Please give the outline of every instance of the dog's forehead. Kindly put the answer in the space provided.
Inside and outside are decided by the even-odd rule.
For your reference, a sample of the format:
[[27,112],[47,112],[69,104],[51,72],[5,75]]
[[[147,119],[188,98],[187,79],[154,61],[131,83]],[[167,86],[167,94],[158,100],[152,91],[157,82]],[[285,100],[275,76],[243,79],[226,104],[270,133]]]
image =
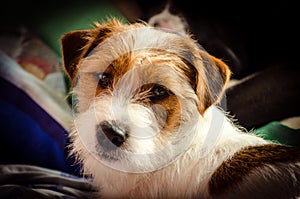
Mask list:
[[188,37],[160,30],[150,27],[143,27],[139,28],[134,28],[119,32],[114,33],[96,46],[84,59],[81,65],[85,65],[80,69],[92,72],[100,70],[105,70],[105,68],[113,63],[119,63],[125,67],[125,65],[130,67],[134,66],[134,62],[138,63],[147,62],[154,62],[159,60],[161,61],[166,60],[171,61],[170,58],[181,58],[192,64],[193,56],[197,56],[193,50],[197,48],[197,47]]

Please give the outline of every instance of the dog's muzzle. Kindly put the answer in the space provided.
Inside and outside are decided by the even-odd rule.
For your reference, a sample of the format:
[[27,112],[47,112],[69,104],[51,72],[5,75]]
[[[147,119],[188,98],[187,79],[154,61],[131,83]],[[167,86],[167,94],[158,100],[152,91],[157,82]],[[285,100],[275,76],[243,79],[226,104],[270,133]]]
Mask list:
[[120,123],[114,120],[110,120],[112,121],[104,121],[99,124],[97,128],[97,137],[98,141],[102,148],[103,148],[108,151],[113,150],[121,146],[126,140],[128,136],[128,132],[124,126]]

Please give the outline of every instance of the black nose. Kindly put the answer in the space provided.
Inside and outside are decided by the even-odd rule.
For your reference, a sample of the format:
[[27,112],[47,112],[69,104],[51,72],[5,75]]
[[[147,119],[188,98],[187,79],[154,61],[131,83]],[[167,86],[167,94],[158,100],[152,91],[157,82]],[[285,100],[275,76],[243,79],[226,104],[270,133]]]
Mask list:
[[[108,139],[108,140],[116,146],[119,147],[125,142],[127,136],[127,132],[124,127],[123,127],[115,121],[111,120],[113,121],[105,121],[100,123],[98,127],[98,134],[105,134]],[[104,141],[103,140],[99,140],[99,143],[100,141],[103,145]],[[101,139],[101,135],[99,135],[97,139]]]

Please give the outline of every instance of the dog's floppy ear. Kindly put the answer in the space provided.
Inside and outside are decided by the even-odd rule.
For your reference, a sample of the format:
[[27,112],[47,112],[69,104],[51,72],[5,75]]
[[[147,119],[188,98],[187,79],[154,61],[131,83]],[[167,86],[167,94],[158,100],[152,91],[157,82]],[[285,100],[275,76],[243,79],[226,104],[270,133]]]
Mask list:
[[225,87],[229,80],[231,75],[231,72],[228,66],[220,59],[206,52],[207,51],[200,50],[200,54],[202,61],[201,67],[197,67],[197,72],[196,93],[198,97],[199,101],[198,107],[201,114],[203,114],[207,108],[214,104],[217,104],[223,95],[224,91],[225,91]]
[[95,22],[95,28],[90,29],[86,30],[79,30],[71,31],[65,34],[61,38],[61,47],[63,60],[64,68],[66,72],[73,81],[77,73],[78,68],[77,67],[80,60],[87,56],[92,49],[93,49],[107,37],[109,37],[109,33],[111,33],[118,25],[118,21],[112,20],[111,22],[102,24]]
[[62,54],[64,69],[71,79],[73,79],[76,73],[77,69],[77,65],[82,57],[83,55],[84,48],[88,42],[89,41],[88,36],[90,32],[89,30],[75,30],[77,31],[73,31],[69,32],[62,36],[61,40]]

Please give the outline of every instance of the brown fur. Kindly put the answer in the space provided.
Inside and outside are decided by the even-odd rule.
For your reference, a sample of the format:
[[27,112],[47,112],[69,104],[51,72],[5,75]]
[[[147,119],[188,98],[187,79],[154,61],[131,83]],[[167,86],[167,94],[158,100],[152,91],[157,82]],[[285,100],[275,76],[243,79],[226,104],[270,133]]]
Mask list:
[[294,147],[291,147],[274,144],[270,144],[268,145],[248,147],[236,153],[232,158],[221,164],[219,168],[216,170],[211,178],[210,185],[210,190],[209,190],[212,195],[216,195],[221,194],[229,190],[233,187],[239,184],[242,184],[242,180],[246,177],[252,172],[259,169],[263,171],[263,167],[267,165],[275,165],[279,163],[283,163],[286,164],[291,163],[295,163],[299,160],[300,154],[300,150]]
[[[182,37],[182,41],[179,40],[177,45],[183,47],[181,54],[183,54],[182,60],[179,61],[177,66],[183,66],[181,69],[188,79],[191,84],[191,86],[195,88],[200,101],[199,108],[200,113],[203,114],[208,107],[218,102],[220,98],[223,94],[225,85],[228,83],[231,73],[229,67],[221,60],[207,53],[193,43],[191,43]],[[146,27],[146,24],[142,23],[128,24],[121,24],[117,19],[112,19],[107,23],[95,23],[95,28],[88,30],[79,30],[66,33],[61,39],[62,47],[63,45],[62,51],[65,70],[70,78],[73,86],[76,78],[77,71],[79,70],[78,66],[81,60],[88,55],[89,52],[100,43],[111,36],[115,33],[141,27]],[[124,60],[119,59],[114,61],[116,65],[120,64],[121,67],[117,67],[122,75],[128,68],[134,67],[130,64],[132,61],[129,54],[128,57],[124,56]],[[152,62],[155,62],[155,57],[159,60],[158,54],[160,54],[159,49],[154,49],[155,52],[153,53]],[[170,57],[177,59],[179,55],[172,56],[170,53]],[[167,52],[161,52],[165,59]],[[187,63],[191,67],[189,68],[185,67]],[[216,88],[213,90],[209,89],[211,88]],[[195,55],[199,55],[196,58]]]
[[[64,68],[72,83],[72,87],[76,86],[76,94],[78,98],[79,126],[72,131],[70,136],[74,147],[73,152],[84,163],[85,171],[92,173],[96,185],[104,196],[124,196],[134,198],[146,198],[147,194],[155,198],[163,198],[180,195],[181,198],[191,197],[212,199],[221,198],[277,198],[285,198],[285,194],[295,196],[300,194],[300,166],[298,162],[300,154],[298,149],[272,144],[254,135],[248,134],[240,129],[220,110],[214,106],[221,98],[231,73],[227,65],[221,60],[207,53],[190,35],[182,36],[153,29],[142,29],[150,27],[143,23],[123,24],[113,18],[111,21],[102,24],[96,23],[93,29],[68,32],[62,38]],[[104,122],[107,134],[116,132],[124,136],[117,147],[125,151],[145,155],[146,159],[130,158],[118,150],[113,150],[102,144],[109,137],[100,132]],[[153,168],[152,163],[162,163],[169,158],[175,161],[169,165],[147,173],[123,173],[123,167]],[[145,129],[135,128],[138,122],[143,125],[152,125],[149,132],[158,134],[149,140],[132,140],[131,133],[139,134]],[[152,98],[157,87],[161,88],[168,94],[160,98]],[[102,160],[106,160],[113,165],[122,166],[121,170],[115,170],[98,161],[97,157]],[[174,158],[172,152],[185,147],[191,141],[190,148]],[[205,150],[211,150],[208,155],[201,158],[203,142]],[[101,81],[103,72],[107,73],[110,77]],[[132,105],[137,108],[131,112],[126,109]],[[205,137],[220,132],[211,140]],[[170,153],[160,149],[171,147]],[[175,137],[176,145],[169,142]],[[180,134],[179,138],[170,133]],[[122,79],[129,74],[129,79]],[[116,104],[110,103],[116,99]],[[121,83],[121,89],[117,89]],[[282,186],[284,191],[279,190]],[[117,111],[113,112],[114,107]]]

